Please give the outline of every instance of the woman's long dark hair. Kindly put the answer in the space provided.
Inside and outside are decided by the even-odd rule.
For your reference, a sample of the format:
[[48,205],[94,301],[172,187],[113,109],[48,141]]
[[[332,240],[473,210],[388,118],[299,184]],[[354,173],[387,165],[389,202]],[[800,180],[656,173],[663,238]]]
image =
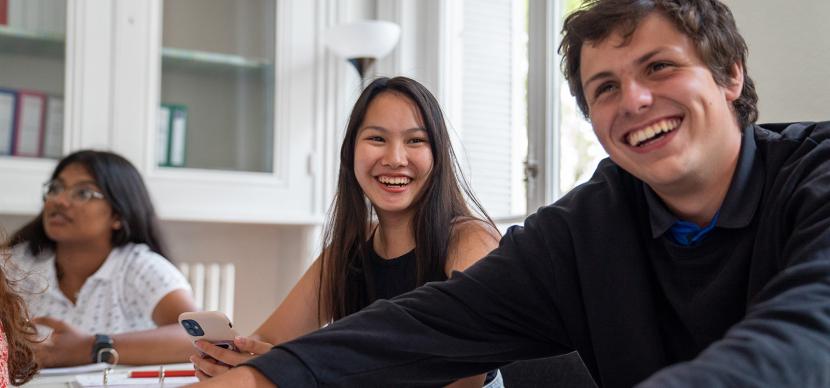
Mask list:
[[[37,334],[35,326],[30,322],[26,306],[24,301],[14,288],[15,282],[7,278],[4,272],[4,268],[9,268],[14,265],[9,261],[9,251],[0,243],[0,295],[0,323],[5,334],[8,350],[8,362],[7,366],[9,381],[15,385],[21,385],[30,380],[37,373],[38,368],[33,351],[31,347],[33,339]],[[4,234],[0,229],[0,242],[4,240]]]
[[[60,160],[51,176],[51,180],[56,179],[63,170],[70,165],[76,164],[84,167],[101,189],[105,200],[111,205],[114,213],[120,220],[121,228],[113,231],[112,238],[112,247],[118,247],[130,243],[142,243],[148,245],[150,249],[166,258],[165,248],[159,232],[158,220],[148,192],[140,174],[130,162],[121,156],[111,152],[91,150],[82,150],[73,153]],[[44,250],[55,250],[55,242],[48,237],[43,226],[43,210],[37,217],[13,234],[10,240],[10,246],[28,242],[28,248],[35,257]]]
[[[370,104],[378,96],[384,93],[395,93],[410,99],[417,108],[428,136],[433,158],[433,166],[427,183],[418,197],[413,222],[417,276],[417,286],[429,281],[446,279],[445,266],[454,224],[461,220],[484,219],[495,229],[495,225],[472,193],[462,174],[455,156],[441,109],[435,97],[420,83],[405,77],[383,78],[375,80],[363,90],[352,111],[341,148],[339,178],[331,212],[324,232],[318,315],[321,324],[344,317],[365,307],[366,301],[373,299],[372,281],[368,267],[368,257],[365,251],[369,236],[373,210],[367,200],[355,176],[354,165],[356,139]],[[478,212],[475,216],[465,201],[465,195]]]

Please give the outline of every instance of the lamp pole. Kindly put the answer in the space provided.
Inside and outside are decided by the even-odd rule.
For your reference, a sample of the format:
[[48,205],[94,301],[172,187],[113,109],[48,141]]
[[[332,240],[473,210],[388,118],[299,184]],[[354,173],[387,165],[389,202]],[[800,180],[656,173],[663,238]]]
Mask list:
[[356,57],[354,58],[349,58],[348,61],[350,63],[354,66],[358,73],[360,77],[361,83],[361,89],[365,88],[365,75],[369,68],[375,63],[376,59],[371,57]]
[[354,66],[360,76],[361,88],[365,86],[365,77],[368,70],[376,61],[389,53],[397,43],[400,37],[400,27],[392,22],[375,20],[364,20],[337,25],[328,29],[323,38],[327,46]]

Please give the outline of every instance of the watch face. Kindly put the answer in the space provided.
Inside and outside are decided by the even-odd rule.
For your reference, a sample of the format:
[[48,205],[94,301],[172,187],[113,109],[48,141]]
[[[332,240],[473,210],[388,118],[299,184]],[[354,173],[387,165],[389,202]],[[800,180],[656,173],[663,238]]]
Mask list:
[[95,363],[104,362],[112,364],[117,363],[117,353],[114,348],[112,338],[107,335],[97,334],[96,333],[92,351],[92,362]]

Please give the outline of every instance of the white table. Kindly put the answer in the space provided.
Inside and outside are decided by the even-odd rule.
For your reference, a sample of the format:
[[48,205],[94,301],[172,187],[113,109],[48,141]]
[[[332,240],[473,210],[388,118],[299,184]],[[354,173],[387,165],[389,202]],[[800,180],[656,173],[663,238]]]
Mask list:
[[[46,376],[37,375],[33,380],[21,387],[28,388],[54,388],[81,387],[76,382],[76,376],[82,375],[91,377],[97,383],[98,379],[103,383],[103,371],[94,371],[96,372],[74,373],[60,375]],[[137,386],[132,384],[138,383],[142,386],[156,386],[161,387],[162,385],[158,383],[158,379],[151,378],[139,379],[131,379],[130,384],[114,384],[119,376],[124,376],[127,372],[135,370],[143,370],[158,371],[161,365],[139,366],[129,366],[119,365],[114,368],[110,375],[110,386],[115,387],[124,387]],[[164,387],[176,387],[191,383],[197,382],[196,377],[190,378],[169,378],[165,379]],[[166,370],[186,370],[193,369],[193,365],[189,363],[183,363],[179,364],[169,364],[163,365]]]

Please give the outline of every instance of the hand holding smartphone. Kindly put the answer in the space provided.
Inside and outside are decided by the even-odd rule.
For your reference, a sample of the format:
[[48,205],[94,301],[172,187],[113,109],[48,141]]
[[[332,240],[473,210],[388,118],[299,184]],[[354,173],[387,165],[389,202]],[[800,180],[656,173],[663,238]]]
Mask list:
[[179,317],[179,322],[191,338],[194,345],[197,340],[205,340],[217,346],[230,350],[237,351],[234,342],[234,338],[239,335],[233,328],[231,323],[227,316],[220,312],[216,311],[203,311],[199,312],[188,312],[182,313]]
[[240,350],[235,344],[235,340],[238,336],[230,321],[223,313],[214,311],[192,312],[184,313],[179,316],[179,322],[191,338],[193,343],[199,340],[204,340],[216,346],[233,351],[228,352],[201,344],[202,348],[197,347],[202,357],[190,357],[197,371],[197,377],[201,379],[205,377],[217,376],[226,372],[231,367],[239,364],[248,360],[256,355],[265,353],[271,349],[273,345],[256,338],[243,337],[238,340]]

